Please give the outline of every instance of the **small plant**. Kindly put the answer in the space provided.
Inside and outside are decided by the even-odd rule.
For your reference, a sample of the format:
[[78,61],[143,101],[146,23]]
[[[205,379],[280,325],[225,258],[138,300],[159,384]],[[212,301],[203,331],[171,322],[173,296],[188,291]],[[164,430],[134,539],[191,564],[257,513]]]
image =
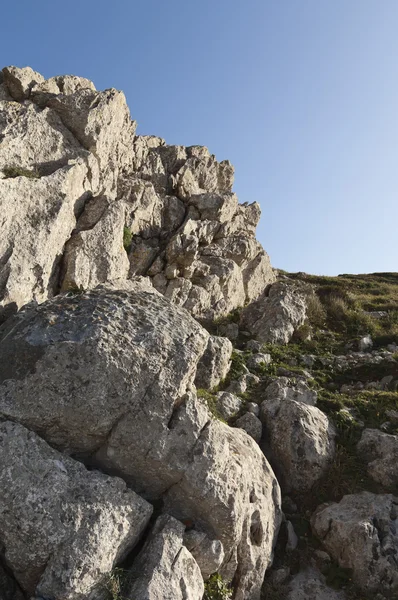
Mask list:
[[205,593],[202,600],[231,600],[233,591],[231,587],[225,583],[220,575],[217,573],[211,576],[209,580],[205,584]]
[[31,170],[20,167],[14,166],[10,166],[3,169],[4,178],[11,178],[24,177],[28,178],[37,179],[41,177],[39,172],[35,169]]
[[126,571],[120,568],[115,568],[109,575],[105,583],[105,589],[108,593],[110,600],[128,600],[123,596],[122,592],[125,581],[127,575]]
[[217,402],[215,396],[209,391],[202,388],[198,388],[197,391],[197,397],[205,401],[209,410],[214,417],[223,422],[225,421],[218,410],[217,406]]
[[132,242],[132,234],[130,229],[126,226],[125,225],[123,232],[123,246],[126,252],[129,253],[131,248]]

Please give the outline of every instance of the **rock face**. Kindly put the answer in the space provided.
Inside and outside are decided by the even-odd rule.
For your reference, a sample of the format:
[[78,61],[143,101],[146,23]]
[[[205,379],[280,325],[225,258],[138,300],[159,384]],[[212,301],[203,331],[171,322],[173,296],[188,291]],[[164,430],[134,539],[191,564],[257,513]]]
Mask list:
[[306,295],[301,287],[291,283],[279,281],[264,291],[258,300],[252,303],[242,311],[241,320],[241,327],[248,330],[258,341],[279,344],[287,344],[291,339],[296,329],[304,323],[306,318]]
[[139,275],[148,275],[156,288],[173,302],[186,308],[196,317],[213,318],[226,313],[258,297],[266,285],[274,281],[275,277],[267,255],[255,238],[255,229],[260,217],[259,204],[239,205],[233,190],[233,167],[228,161],[218,162],[205,147],[167,146],[164,140],[151,136],[135,136],[135,122],[131,121],[123,93],[113,90],[97,91],[89,80],[72,76],[57,76],[47,80],[29,68],[8,67],[2,70],[0,86],[0,207],[2,215],[0,249],[0,306],[20,306],[33,299],[40,302],[53,296],[60,289],[89,289],[116,278],[125,279]]
[[138,280],[125,285],[122,291],[105,285],[87,293],[60,296],[37,307],[29,307],[7,320],[0,332],[0,416],[19,422],[36,432],[52,445],[100,467],[106,472],[122,476],[136,492],[149,499],[163,499],[164,510],[182,521],[190,520],[211,539],[218,540],[228,549],[220,569],[229,582],[234,578],[237,599],[258,598],[264,573],[272,558],[273,547],[281,519],[279,486],[265,458],[256,444],[247,434],[211,418],[206,406],[192,391],[198,363],[208,344],[209,334],[184,310],[172,304],[144,281]]
[[200,569],[192,555],[183,544],[183,538],[185,526],[175,519],[167,515],[159,517],[147,540],[143,549],[135,561],[129,575],[129,582],[124,596],[129,599],[152,600],[201,600],[204,593],[204,585]]
[[266,442],[269,446],[270,456],[284,484],[286,490],[306,491],[326,472],[332,461],[335,450],[335,432],[326,415],[310,404],[289,398],[289,394],[284,394],[285,386],[273,382],[265,391],[266,399],[262,402],[260,415],[266,431]]
[[345,596],[344,593],[335,590],[326,585],[325,579],[320,572],[313,568],[308,568],[308,569],[297,574],[290,583],[290,589],[288,595],[286,596],[286,600],[345,600]]
[[231,362],[230,363],[233,347],[229,339],[215,336],[210,336],[207,347],[198,365],[197,373],[195,383],[198,388],[214,389],[226,376],[229,370]]
[[319,537],[326,549],[338,563],[341,567],[352,569],[355,583],[365,592],[379,592],[385,594],[389,597],[395,597],[398,591],[398,499],[390,495],[378,495],[366,492],[360,494],[344,496],[340,502],[320,506],[313,516],[311,522],[315,534]]
[[364,429],[361,439],[357,446],[358,453],[368,462],[368,470],[369,474],[373,479],[387,488],[391,488],[398,485],[398,436],[387,434],[375,429]]
[[88,472],[83,465],[52,449],[40,438],[20,425],[10,422],[2,422],[0,426],[0,463],[8,466],[0,471],[0,541],[8,564],[22,588],[27,594],[45,597],[60,597],[73,600],[88,595],[98,589],[115,564],[123,558],[139,539],[152,514],[152,506],[128,488],[122,480],[95,472]]

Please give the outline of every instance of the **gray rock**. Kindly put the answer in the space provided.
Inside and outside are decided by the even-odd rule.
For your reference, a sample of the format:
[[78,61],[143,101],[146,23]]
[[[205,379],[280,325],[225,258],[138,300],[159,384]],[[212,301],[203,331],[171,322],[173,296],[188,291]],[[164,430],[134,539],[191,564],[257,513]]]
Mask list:
[[374,593],[379,592],[393,597],[398,592],[398,572],[396,567],[398,558],[398,500],[391,495],[375,494],[367,492],[344,496],[340,502],[320,506],[314,514],[311,520],[311,524],[314,532],[322,542],[325,548],[342,568],[352,569],[354,582],[363,591],[367,593]]
[[288,519],[286,522],[287,535],[286,552],[290,552],[294,551],[297,547],[298,543],[298,538],[295,532],[293,525]]
[[272,285],[270,289],[265,291],[258,300],[250,304],[242,311],[240,324],[241,328],[247,329],[257,340],[263,343],[268,342],[279,344],[287,344],[292,337],[296,329],[303,324],[306,318],[306,297],[302,290],[295,284],[284,282],[277,282]]
[[223,545],[220,540],[211,540],[205,533],[195,530],[189,530],[184,535],[184,543],[187,548],[195,559],[201,571],[202,576],[206,581],[212,574],[216,573],[221,566],[225,557]]
[[260,417],[265,426],[265,436],[270,449],[270,457],[284,484],[286,491],[308,491],[316,481],[325,474],[333,459],[335,450],[335,432],[326,415],[315,407],[299,401],[274,396],[264,401],[261,405]]
[[3,78],[10,94],[14,100],[21,102],[29,97],[31,89],[35,84],[43,82],[44,78],[38,73],[34,71],[29,67],[19,68],[14,66],[10,66],[2,69]]
[[247,412],[236,421],[236,427],[244,430],[251,437],[258,443],[260,442],[262,434],[262,424],[260,420],[256,415],[251,412]]
[[325,578],[319,571],[313,568],[309,568],[304,571],[299,572],[292,580],[289,585],[289,591],[286,597],[286,600],[345,600],[346,597],[344,592],[333,589],[326,585]]
[[288,400],[292,400],[313,406],[315,406],[317,401],[317,392],[309,387],[304,381],[300,380],[293,384],[287,377],[279,377],[270,384],[267,387],[264,393],[264,398],[271,399],[277,398],[281,400],[287,399]]
[[107,472],[122,475],[135,491],[153,499],[163,499],[164,510],[183,521],[189,519],[214,540],[220,540],[227,552],[220,570],[228,581],[235,580],[238,600],[245,598],[249,589],[254,599],[258,599],[265,570],[271,563],[274,545],[281,519],[279,485],[261,450],[247,434],[211,418],[206,406],[192,393],[197,364],[207,345],[209,334],[184,310],[173,305],[143,281],[133,281],[120,291],[104,285],[84,294],[60,296],[37,307],[32,307],[7,320],[0,332],[0,415],[21,422],[59,448],[87,457]]
[[257,418],[260,414],[260,409],[259,405],[254,402],[248,402],[247,404],[247,408],[248,412],[253,413]]
[[126,598],[133,600],[137,599],[144,600],[201,600],[204,593],[204,584],[199,567],[192,555],[184,545],[183,540],[185,526],[167,514],[159,517],[148,538],[143,549],[135,560],[128,576],[129,581],[125,594]]
[[21,586],[28,595],[36,594],[45,597],[61,597],[69,600],[89,595],[100,588],[109,572],[136,544],[149,521],[152,511],[152,506],[128,488],[122,480],[109,477],[94,471],[88,472],[83,465],[52,449],[39,437],[16,423],[4,422],[0,424],[0,463],[8,466],[0,472],[0,539],[7,563]]
[[233,349],[232,343],[229,339],[216,336],[210,336],[208,342],[206,349],[198,364],[197,372],[195,380],[195,384],[198,388],[213,389],[227,376],[231,363],[230,361]]
[[361,338],[358,343],[358,348],[360,352],[364,352],[372,349],[373,345],[373,343],[372,339],[370,335],[368,335]]
[[255,353],[261,353],[261,352],[263,345],[262,343],[257,341],[257,340],[252,339],[248,341],[246,345],[247,350],[249,350]]
[[227,392],[220,392],[216,394],[216,403],[217,409],[221,415],[226,421],[238,413],[243,405],[243,401],[238,397],[231,393]]
[[218,327],[218,332],[220,336],[226,337],[232,341],[236,341],[238,339],[239,335],[239,327],[237,323],[226,323],[228,324],[223,324]]
[[365,429],[357,446],[357,450],[361,457],[365,459],[368,464],[368,470],[369,474],[373,479],[387,488],[391,488],[398,485],[398,436],[384,433],[376,429]]
[[246,364],[249,369],[249,370],[253,370],[255,371],[261,367],[270,363],[272,359],[270,354],[266,354],[260,353],[258,354],[254,354],[250,356]]

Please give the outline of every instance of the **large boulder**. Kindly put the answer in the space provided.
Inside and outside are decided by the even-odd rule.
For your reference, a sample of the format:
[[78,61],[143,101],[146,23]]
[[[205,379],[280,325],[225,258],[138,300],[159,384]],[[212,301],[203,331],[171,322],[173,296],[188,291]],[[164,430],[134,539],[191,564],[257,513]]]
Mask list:
[[397,596],[398,590],[398,499],[391,495],[378,495],[367,492],[344,496],[340,502],[320,506],[313,515],[311,523],[314,532],[334,559],[343,568],[352,569],[354,582],[365,592],[373,594],[379,592],[392,598]]
[[365,429],[357,446],[358,453],[368,464],[368,471],[370,476],[379,483],[388,488],[392,488],[398,485],[398,436],[388,434],[376,429]]
[[198,363],[207,346],[209,335],[186,311],[174,305],[143,281],[134,281],[119,290],[104,286],[87,293],[60,296],[37,307],[29,307],[7,320],[0,331],[0,416],[17,421],[37,432],[51,444],[109,472],[123,477],[135,491],[150,499],[163,499],[164,510],[183,521],[191,520],[212,539],[219,540],[228,551],[220,569],[230,581],[235,580],[237,599],[258,598],[264,573],[272,560],[273,548],[281,519],[279,486],[271,469],[257,445],[245,432],[230,427],[212,418],[205,404],[196,397],[193,384]]
[[140,538],[151,516],[153,507],[127,487],[121,479],[86,470],[82,464],[53,449],[42,439],[18,424],[7,421],[0,424],[0,464],[6,466],[0,470],[0,542],[7,564],[26,594],[47,598],[54,597],[70,600],[85,597],[101,587],[115,564],[124,558]]
[[192,555],[184,545],[183,541],[185,529],[185,525],[168,515],[159,517],[146,541],[145,545],[136,559],[128,575],[128,581],[127,588],[123,595],[128,599],[151,600],[202,600],[204,592],[204,585],[200,569]]
[[260,417],[265,427],[265,450],[286,490],[293,490],[303,492],[309,490],[315,482],[323,476],[331,465],[335,451],[335,430],[324,413],[310,404],[289,398],[295,393],[283,395],[284,387],[278,386],[274,381],[265,391],[265,400],[261,403]]
[[307,305],[306,300],[306,295],[301,287],[293,283],[282,281],[278,281],[265,290],[262,295],[243,310],[241,316],[241,327],[249,331],[259,341],[264,343],[287,344],[291,339],[295,331],[305,322]]

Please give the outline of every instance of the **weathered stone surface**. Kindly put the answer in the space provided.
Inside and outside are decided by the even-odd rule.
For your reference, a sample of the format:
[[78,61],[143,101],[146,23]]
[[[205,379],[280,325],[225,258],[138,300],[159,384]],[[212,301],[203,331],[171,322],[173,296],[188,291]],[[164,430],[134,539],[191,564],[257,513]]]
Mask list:
[[98,161],[103,189],[109,195],[116,195],[118,175],[121,167],[126,168],[131,162],[131,145],[133,141],[135,126],[130,117],[124,94],[113,89],[99,92],[86,88],[69,95],[60,95],[56,96],[48,102],[48,106],[58,114],[65,126],[69,129],[84,148],[92,153]]
[[232,393],[228,392],[220,392],[216,394],[216,406],[218,411],[223,418],[227,420],[238,413],[244,402],[237,396]]
[[184,544],[191,553],[197,562],[202,574],[202,577],[206,580],[213,574],[217,572],[224,560],[225,555],[223,546],[220,540],[212,540],[203,532],[192,529],[184,533]]
[[291,283],[283,282],[277,282],[272,285],[270,289],[265,291],[258,300],[251,304],[242,311],[241,320],[241,327],[251,332],[256,339],[262,342],[269,342],[279,344],[286,344],[289,342],[297,328],[304,323],[306,316],[306,299],[305,295],[299,287]]
[[95,288],[98,284],[117,279],[126,280],[130,265],[128,257],[123,245],[123,234],[125,222],[125,206],[120,202],[114,202],[107,207],[97,223],[88,229],[80,231],[67,242],[64,253],[64,274],[62,282],[62,290],[67,290],[79,288],[86,289]]
[[376,429],[365,429],[362,434],[361,439],[357,446],[358,454],[368,462],[368,471],[370,476],[379,483],[388,488],[398,485],[398,436],[384,433]]
[[317,401],[317,392],[308,386],[304,381],[300,380],[293,383],[290,381],[288,377],[279,377],[272,382],[272,383],[268,385],[264,393],[265,398],[274,399],[272,398],[277,398],[281,400],[287,399],[288,400],[294,400],[308,405],[315,406]]
[[[98,199],[107,197],[109,202],[118,199],[125,207],[125,225],[133,236],[129,257],[130,265],[127,275],[125,255],[119,253],[120,221],[110,216],[111,209],[103,212],[95,223],[95,232],[77,224],[75,237],[68,244],[65,255],[66,282],[56,281],[57,286],[64,289],[70,285],[84,285],[92,288],[99,282],[139,275],[147,275],[153,278],[153,285],[173,302],[184,307],[196,317],[211,319],[227,313],[256,299],[265,287],[275,279],[268,257],[255,237],[255,230],[260,214],[259,204],[239,206],[236,195],[232,193],[233,167],[228,161],[218,162],[205,147],[167,146],[162,139],[152,136],[135,136],[135,123],[131,121],[123,94],[113,89],[98,92],[89,80],[69,75],[53,77],[47,80],[30,69],[11,67],[4,70],[0,84],[0,133],[2,140],[0,151],[0,168],[37,169],[40,175],[48,175],[77,159],[85,162],[87,169],[85,191]],[[5,189],[4,194],[7,203],[16,201]],[[100,245],[95,243],[96,233],[104,233]],[[36,266],[31,260],[30,271],[34,272]],[[23,104],[9,101],[12,97]],[[51,192],[58,194],[58,185]],[[62,247],[69,240],[62,238]]]
[[143,549],[135,560],[129,575],[129,581],[124,597],[133,600],[201,600],[204,593],[204,584],[199,567],[192,555],[183,544],[185,525],[168,515],[159,517],[148,538]]
[[87,158],[89,153],[85,150],[72,134],[63,124],[58,115],[49,109],[40,110],[36,105],[28,103],[23,104],[6,102],[0,104],[0,133],[2,140],[0,147],[0,172],[5,168],[14,167],[39,171],[43,175],[49,174],[68,163],[68,161],[79,157]]
[[0,471],[0,540],[7,563],[25,592],[43,597],[58,597],[73,600],[90,594],[103,583],[104,578],[138,541],[152,514],[152,506],[127,488],[124,482],[117,478],[111,478],[95,471],[89,472],[84,466],[51,448],[40,438],[20,425],[10,422],[2,422],[0,426],[0,463],[8,466]]
[[40,302],[53,294],[57,287],[57,271],[65,243],[74,228],[77,214],[83,206],[90,189],[86,164],[81,159],[75,164],[66,166],[46,177],[39,179],[32,179],[25,177],[18,177],[10,179],[0,179],[0,210],[1,214],[0,261],[0,307],[13,302],[19,307],[33,299]]
[[43,76],[33,70],[29,67],[19,68],[14,66],[10,66],[2,69],[3,78],[10,94],[16,101],[21,102],[29,97],[31,89],[35,84],[43,82],[44,80]]
[[292,580],[289,585],[289,590],[285,600],[344,600],[346,596],[343,591],[338,591],[326,585],[324,576],[317,570],[311,567],[297,574]]
[[305,403],[274,395],[267,390],[266,395],[267,399],[262,402],[261,407],[260,417],[265,426],[265,432],[266,442],[269,447],[269,456],[277,474],[282,480],[286,490],[306,491],[326,472],[332,461],[335,450],[334,436],[335,432],[326,415],[315,407]]
[[258,443],[260,442],[262,434],[262,424],[259,418],[252,412],[247,412],[241,417],[236,421],[236,427],[244,430],[251,437]]
[[212,539],[219,540],[228,550],[221,569],[229,580],[236,579],[237,598],[242,599],[249,593],[258,598],[264,571],[271,562],[273,546],[281,518],[279,486],[267,462],[257,445],[245,433],[212,419],[205,405],[191,391],[198,363],[207,345],[209,335],[187,312],[173,305],[142,281],[136,281],[119,291],[102,286],[88,293],[60,297],[8,319],[0,333],[0,415],[20,422],[39,433],[54,446],[86,457],[106,471],[122,475],[137,492],[154,499],[163,497],[165,510],[181,520],[190,519]]
[[320,506],[312,517],[311,522],[314,533],[318,536],[326,549],[341,567],[353,569],[353,580],[364,592],[371,593],[379,592],[387,595],[392,598],[398,593],[398,572],[397,568],[398,558],[398,499],[391,495],[378,495],[367,492],[344,496],[340,502]]
[[195,385],[199,388],[212,389],[218,385],[226,376],[229,370],[231,362],[230,363],[233,347],[229,339],[216,336],[210,336],[206,349],[199,363],[195,380]]

